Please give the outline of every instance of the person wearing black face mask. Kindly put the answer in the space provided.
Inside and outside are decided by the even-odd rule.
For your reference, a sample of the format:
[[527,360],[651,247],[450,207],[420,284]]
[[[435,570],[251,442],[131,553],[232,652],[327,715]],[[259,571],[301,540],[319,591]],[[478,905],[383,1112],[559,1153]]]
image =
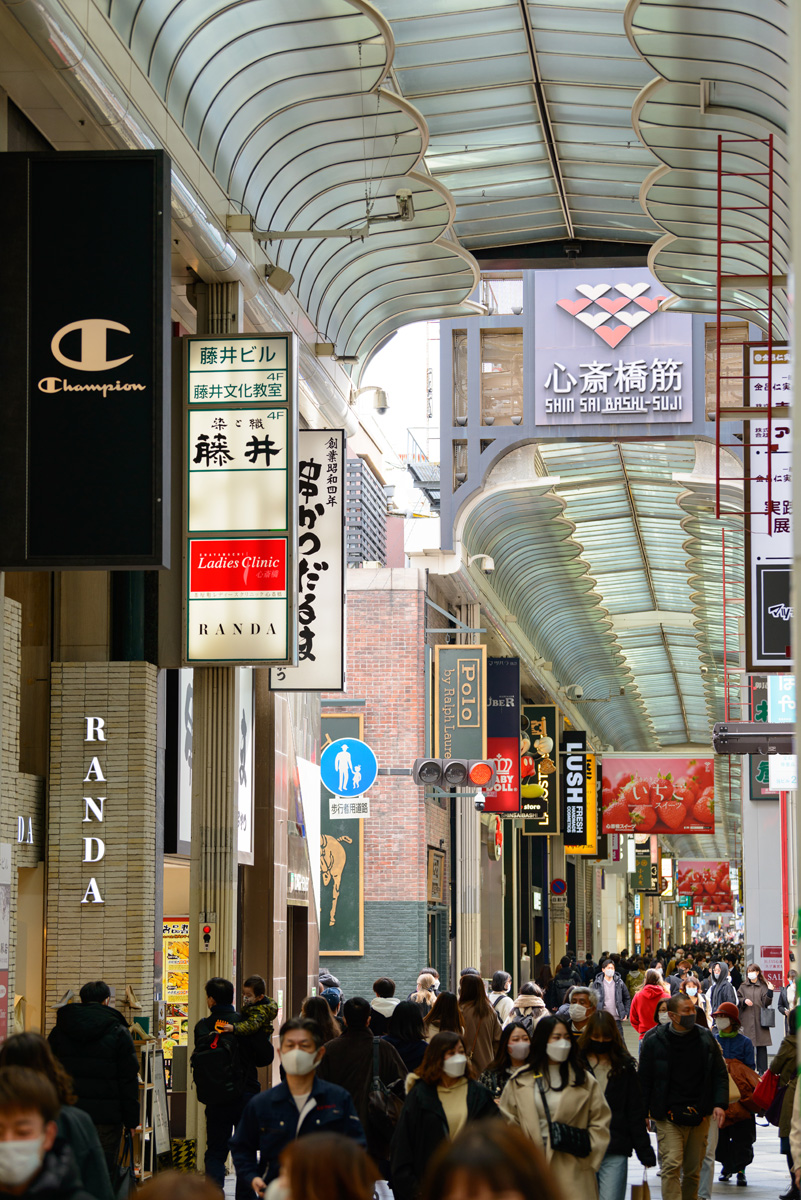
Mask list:
[[656,1158],[646,1127],[646,1116],[635,1063],[621,1039],[617,1023],[610,1012],[598,1011],[590,1018],[579,1040],[579,1047],[590,1069],[602,1087],[611,1112],[610,1143],[597,1174],[600,1200],[625,1200],[629,1158],[634,1150],[644,1167],[656,1166]]
[[690,998],[680,993],[667,1001],[670,1023],[658,1029],[641,1044],[639,1079],[646,1108],[656,1125],[662,1169],[661,1182],[663,1200],[696,1200],[701,1167],[706,1149],[710,1118],[721,1127],[728,1104],[728,1074],[720,1050],[711,1034],[696,1023],[695,1006]]

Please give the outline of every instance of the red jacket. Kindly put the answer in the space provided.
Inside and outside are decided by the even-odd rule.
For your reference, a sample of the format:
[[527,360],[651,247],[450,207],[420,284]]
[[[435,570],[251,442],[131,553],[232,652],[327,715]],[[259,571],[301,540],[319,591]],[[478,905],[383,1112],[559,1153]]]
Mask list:
[[660,985],[646,984],[633,998],[629,1015],[630,1024],[638,1031],[640,1038],[650,1029],[656,1026],[655,1013],[658,1002],[662,999],[669,999],[669,995]]

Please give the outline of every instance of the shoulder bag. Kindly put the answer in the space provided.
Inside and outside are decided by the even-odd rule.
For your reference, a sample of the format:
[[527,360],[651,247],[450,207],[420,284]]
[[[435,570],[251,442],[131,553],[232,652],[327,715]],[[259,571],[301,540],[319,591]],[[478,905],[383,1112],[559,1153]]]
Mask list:
[[578,1158],[585,1158],[591,1154],[591,1143],[589,1130],[562,1122],[552,1122],[541,1074],[537,1075],[537,1082],[540,1092],[544,1111],[548,1126],[552,1151],[571,1155]]
[[123,1136],[112,1182],[112,1188],[114,1195],[114,1200],[126,1200],[135,1194],[137,1187],[134,1162],[133,1141],[131,1131],[126,1129]]
[[371,1084],[367,1099],[367,1118],[370,1131],[378,1141],[388,1144],[395,1130],[403,1104],[401,1098],[380,1078],[379,1049],[379,1039],[373,1039],[373,1072]]
[[760,1008],[759,1012],[760,1024],[761,1028],[774,1028],[776,1015],[775,1010],[771,1007],[766,1008]]

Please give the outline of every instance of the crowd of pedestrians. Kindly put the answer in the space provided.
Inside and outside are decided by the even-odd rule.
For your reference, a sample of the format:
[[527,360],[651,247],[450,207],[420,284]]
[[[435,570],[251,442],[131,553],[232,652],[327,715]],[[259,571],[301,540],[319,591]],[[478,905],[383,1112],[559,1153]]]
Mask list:
[[[205,985],[209,1012],[194,1028],[193,1078],[205,1112],[205,1176],[157,1175],[143,1190],[143,1200],[212,1200],[223,1191],[229,1153],[236,1173],[236,1200],[265,1195],[270,1200],[365,1200],[394,1194],[395,1200],[465,1200],[470,1194],[540,1196],[545,1200],[625,1200],[629,1161],[635,1154],[645,1171],[658,1166],[663,1200],[710,1200],[716,1162],[720,1181],[747,1187],[759,1113],[775,1124],[790,1174],[783,1200],[800,1200],[801,1124],[796,1103],[798,1012],[794,971],[777,996],[758,963],[741,963],[735,949],[689,945],[647,957],[605,953],[580,963],[568,956],[514,993],[512,975],[501,969],[485,981],[474,967],[462,970],[455,993],[444,987],[432,967],[422,970],[405,1000],[389,974],[374,981],[372,997],[345,997],[338,979],[321,973],[319,990],[274,1034],[277,1007],[260,976],[248,977],[237,1009],[232,982],[214,977]],[[33,1032],[10,1037],[0,1051],[0,1194],[62,1200],[119,1200],[121,1145],[139,1122],[138,1064],[131,1035],[102,980],[84,985],[78,1004],[61,1007],[48,1041]],[[270,1064],[278,1048],[278,1083],[261,1091],[259,1069]],[[780,1049],[770,1062],[768,1050],[776,1017],[785,1024]],[[631,1056],[623,1036],[628,1021],[639,1036],[638,1055]]]

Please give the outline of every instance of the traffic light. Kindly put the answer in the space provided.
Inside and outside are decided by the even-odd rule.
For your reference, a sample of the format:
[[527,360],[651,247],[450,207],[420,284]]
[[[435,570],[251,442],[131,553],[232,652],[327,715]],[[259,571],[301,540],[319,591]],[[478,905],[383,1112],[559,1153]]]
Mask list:
[[496,778],[495,763],[491,760],[439,759],[422,758],[415,761],[412,772],[414,782],[419,786],[425,787],[487,789],[493,786]]

